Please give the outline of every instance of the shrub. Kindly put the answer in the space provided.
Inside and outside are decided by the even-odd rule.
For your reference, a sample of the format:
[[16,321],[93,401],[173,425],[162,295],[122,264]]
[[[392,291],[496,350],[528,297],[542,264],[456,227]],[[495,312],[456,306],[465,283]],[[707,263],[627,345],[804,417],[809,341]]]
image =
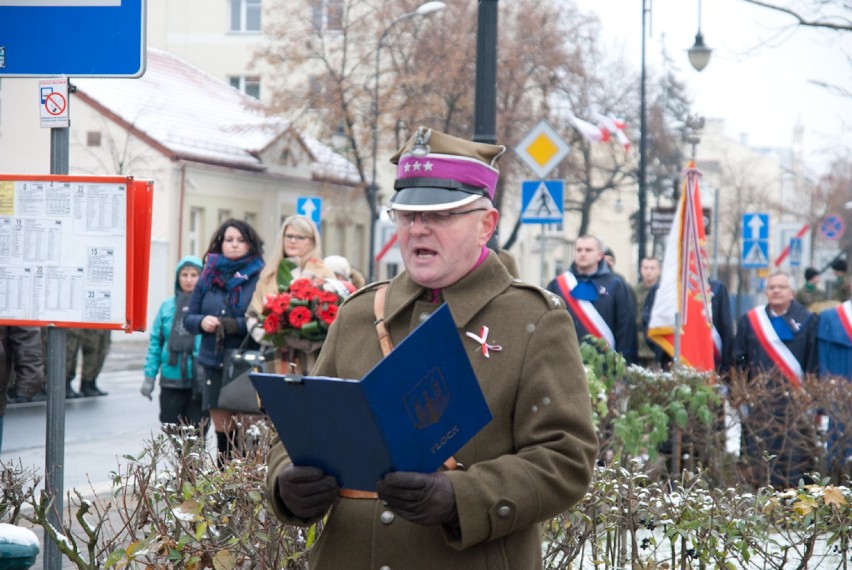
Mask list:
[[[601,448],[592,484],[579,505],[542,525],[546,568],[598,566],[644,568],[680,567],[847,568],[852,564],[849,547],[852,530],[852,493],[849,488],[849,465],[829,456],[828,440],[850,438],[836,425],[851,425],[852,393],[846,380],[806,378],[802,390],[794,390],[767,375],[749,379],[735,373],[725,384],[684,369],[664,373],[626,365],[617,354],[591,342],[581,345]],[[19,466],[0,464],[0,521],[42,526],[65,557],[79,569],[121,568],[142,565],[152,568],[307,568],[307,554],[321,530],[321,525],[304,529],[280,524],[268,508],[265,493],[266,461],[273,429],[261,418],[238,433],[240,455],[220,470],[205,448],[203,439],[191,428],[172,427],[144,443],[140,454],[124,457],[124,463],[112,474],[113,492],[109,497],[85,498],[77,489],[69,493],[63,523],[56,529],[49,522],[50,497],[39,491],[39,474]],[[796,450],[807,463],[796,466],[782,460],[787,450]],[[729,436],[739,426],[750,443],[739,456],[739,438]],[[789,476],[795,466],[804,474],[789,483],[778,476]],[[827,430],[819,417],[828,415],[834,420]],[[768,446],[771,437],[781,446]]]

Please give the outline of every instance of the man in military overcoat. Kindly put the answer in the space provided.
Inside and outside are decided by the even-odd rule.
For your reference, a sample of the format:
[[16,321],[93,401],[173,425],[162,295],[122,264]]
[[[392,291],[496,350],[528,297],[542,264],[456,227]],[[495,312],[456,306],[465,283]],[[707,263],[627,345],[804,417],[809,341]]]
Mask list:
[[[377,495],[355,498],[317,467],[291,465],[281,444],[276,442],[269,458],[268,489],[276,516],[290,524],[307,525],[329,516],[309,561],[312,569],[541,569],[541,522],[571,508],[587,491],[597,451],[589,395],[571,318],[557,295],[513,279],[486,243],[497,226],[499,213],[491,204],[498,176],[495,163],[506,147],[471,142],[421,127],[391,161],[398,164],[396,190],[388,208],[395,225],[406,270],[392,280],[362,288],[344,303],[323,347],[313,374],[360,379],[383,357],[374,322],[379,311],[393,344],[398,344],[429,314],[446,301],[494,419],[453,457],[461,467],[432,473],[390,472],[379,482]],[[376,297],[384,297],[383,307],[376,311]]]

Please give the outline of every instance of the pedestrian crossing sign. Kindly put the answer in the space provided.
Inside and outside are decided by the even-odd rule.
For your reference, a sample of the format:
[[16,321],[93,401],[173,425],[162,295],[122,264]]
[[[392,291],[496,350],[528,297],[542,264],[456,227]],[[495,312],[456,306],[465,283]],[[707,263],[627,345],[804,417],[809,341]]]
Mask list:
[[533,180],[522,182],[522,191],[521,222],[525,224],[539,224],[562,223],[564,204],[563,200],[564,190],[564,184],[562,180]]
[[768,267],[769,263],[768,246],[768,242],[763,240],[744,240],[742,254],[741,267],[746,268],[759,268]]
[[795,237],[790,239],[789,258],[789,263],[791,267],[798,267],[801,265],[802,257],[802,237]]

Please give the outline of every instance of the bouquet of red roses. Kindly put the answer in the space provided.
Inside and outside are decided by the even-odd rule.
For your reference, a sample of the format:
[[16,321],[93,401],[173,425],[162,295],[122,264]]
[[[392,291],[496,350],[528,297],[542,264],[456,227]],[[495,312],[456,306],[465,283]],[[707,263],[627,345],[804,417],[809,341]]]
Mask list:
[[329,327],[336,317],[338,309],[348,292],[339,282],[323,279],[300,278],[294,280],[286,290],[275,294],[267,295],[264,301],[263,311],[259,318],[264,330],[264,340],[278,347],[283,347],[288,343],[287,339],[304,339],[315,342],[324,340]]

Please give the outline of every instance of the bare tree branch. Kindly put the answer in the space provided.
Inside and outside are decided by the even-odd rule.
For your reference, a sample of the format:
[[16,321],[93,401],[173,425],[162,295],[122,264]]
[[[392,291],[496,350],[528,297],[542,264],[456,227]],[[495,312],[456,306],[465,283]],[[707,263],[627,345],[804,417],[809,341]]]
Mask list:
[[[838,17],[835,21],[826,17],[814,18],[812,19],[804,16],[799,12],[789,8],[760,0],[743,0],[744,2],[762,7],[789,15],[796,20],[799,26],[828,29],[839,31],[852,31],[852,22],[847,18],[842,18]],[[849,6],[845,4],[844,9],[849,10]]]

